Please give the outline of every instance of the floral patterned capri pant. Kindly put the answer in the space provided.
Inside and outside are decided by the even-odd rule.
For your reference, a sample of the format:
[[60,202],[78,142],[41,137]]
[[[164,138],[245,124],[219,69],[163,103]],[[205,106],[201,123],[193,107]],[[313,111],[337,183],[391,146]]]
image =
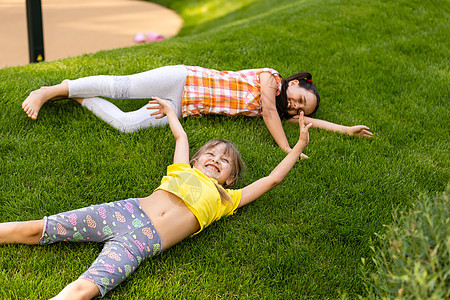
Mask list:
[[136,269],[144,259],[157,255],[162,251],[161,240],[151,221],[141,208],[138,199],[129,199],[91,206],[43,218],[45,222],[43,234],[38,244],[44,245],[62,241],[87,242],[105,243],[102,251],[88,270],[79,277],[95,283],[98,287],[102,296],[119,284]]

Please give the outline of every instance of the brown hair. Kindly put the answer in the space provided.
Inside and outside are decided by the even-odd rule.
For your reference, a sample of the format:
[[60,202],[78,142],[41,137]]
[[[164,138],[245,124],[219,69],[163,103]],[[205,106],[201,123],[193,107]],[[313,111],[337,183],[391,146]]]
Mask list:
[[238,150],[234,144],[228,141],[220,139],[215,139],[217,140],[212,140],[203,145],[192,157],[190,161],[191,165],[203,154],[210,149],[216,147],[217,145],[224,144],[226,148],[225,149],[225,155],[230,156],[231,160],[230,162],[231,170],[230,178],[232,178],[232,180],[229,184],[225,183],[223,187],[216,184],[216,186],[219,192],[221,199],[224,204],[231,204],[231,200],[229,196],[224,189],[224,187],[227,187],[235,183],[242,173],[244,168],[244,164],[242,159]]

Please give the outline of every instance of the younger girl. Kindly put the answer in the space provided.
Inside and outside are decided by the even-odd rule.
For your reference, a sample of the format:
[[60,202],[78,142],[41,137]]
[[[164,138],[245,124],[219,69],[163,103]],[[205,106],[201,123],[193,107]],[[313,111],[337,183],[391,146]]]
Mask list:
[[236,209],[253,201],[280,183],[297,161],[300,155],[309,142],[308,130],[311,124],[304,126],[303,112],[299,116],[300,134],[299,140],[290,152],[269,175],[239,190],[224,189],[236,180],[243,165],[238,152],[231,143],[221,140],[212,141],[203,146],[192,158],[190,167],[188,138],[180,123],[172,106],[163,100],[155,97],[156,110],[162,115],[167,116],[168,122],[176,142],[174,156],[174,164],[169,166],[160,186],[150,195],[144,198],[135,198],[92,206],[47,217],[42,220],[5,223],[0,224],[0,243],[49,244],[61,241],[87,241],[104,243],[104,248],[90,268],[77,279],[62,290],[54,299],[91,299],[99,294],[103,296],[121,282],[146,258],[156,255],[187,237],[198,233],[210,224],[224,216],[233,214]]
[[[126,76],[94,76],[71,80],[65,80],[60,84],[49,87],[43,87],[31,93],[21,106],[30,118],[36,119],[41,106],[47,101],[68,98],[72,98],[112,126],[123,132],[131,132],[148,127],[167,123],[167,119],[155,118],[158,113],[148,113],[147,105],[136,111],[124,113],[110,102],[97,96],[118,99],[143,99],[157,96],[168,101],[174,109],[178,117],[197,116],[204,114],[262,116],[267,127],[276,142],[283,151],[289,152],[291,148],[285,135],[281,122],[283,118],[290,119],[303,111],[305,115],[310,115],[318,109],[320,98],[310,73],[304,72],[296,74],[283,80],[276,70],[268,68],[245,70],[235,72],[219,71],[192,66],[177,65],[163,67],[137,74]],[[315,127],[361,136],[372,136],[367,127],[362,125],[351,127],[343,126],[312,118],[306,118],[305,122],[311,123]]]

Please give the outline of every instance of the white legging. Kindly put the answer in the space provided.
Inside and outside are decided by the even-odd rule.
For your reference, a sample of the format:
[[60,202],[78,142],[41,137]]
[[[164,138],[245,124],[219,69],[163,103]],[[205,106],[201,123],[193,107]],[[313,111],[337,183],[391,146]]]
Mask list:
[[124,76],[107,76],[103,75],[86,77],[68,81],[69,98],[84,98],[82,105],[92,112],[107,123],[122,132],[132,132],[152,126],[167,124],[167,117],[157,119],[149,115],[156,110],[147,109],[148,104],[144,105],[141,109],[129,112],[124,112],[107,100],[98,97],[106,97],[114,99],[148,99],[154,96],[167,100],[173,107],[178,117],[181,117],[181,110],[182,96],[187,74],[186,66],[180,65],[176,66],[167,66],[136,74]]

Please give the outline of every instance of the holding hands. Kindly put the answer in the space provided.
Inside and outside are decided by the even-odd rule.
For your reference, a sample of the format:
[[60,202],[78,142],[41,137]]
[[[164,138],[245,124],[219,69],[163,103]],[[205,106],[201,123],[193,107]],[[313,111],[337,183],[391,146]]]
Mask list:
[[311,128],[312,124],[312,123],[305,125],[304,114],[302,111],[299,116],[298,120],[300,131],[299,139],[295,146],[294,146],[293,150],[296,149],[297,151],[301,149],[299,155],[302,159],[304,154],[301,153],[305,147],[309,144],[309,128]]
[[288,173],[297,162],[302,153],[302,152],[309,142],[309,135],[308,131],[312,124],[304,125],[304,112],[301,112],[298,120],[300,131],[299,139],[295,146],[291,149],[284,159],[277,165],[269,175],[258,180],[242,189],[242,195],[239,207],[247,204],[253,201],[280,183],[285,178]]

